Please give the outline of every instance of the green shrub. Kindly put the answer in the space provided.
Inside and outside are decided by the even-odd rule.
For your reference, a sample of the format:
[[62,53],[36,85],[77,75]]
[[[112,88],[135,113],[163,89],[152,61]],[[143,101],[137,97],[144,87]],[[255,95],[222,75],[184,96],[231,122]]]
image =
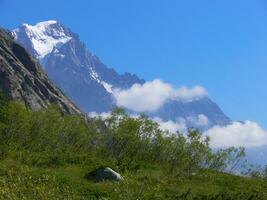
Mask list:
[[[238,177],[224,172],[232,173],[239,166],[244,156],[244,148],[231,148],[214,151],[209,147],[209,138],[203,137],[199,131],[193,129],[189,130],[187,135],[181,133],[169,134],[160,130],[159,125],[143,115],[132,119],[123,109],[115,109],[108,119],[93,118],[86,122],[82,116],[72,116],[62,114],[57,106],[50,106],[46,109],[35,111],[26,109],[22,104],[9,100],[0,94],[0,199],[124,199],[235,199],[267,199],[267,181],[260,176],[266,177],[266,173],[260,173],[253,178],[249,177]],[[125,180],[120,183],[105,182],[101,183],[92,183],[84,179],[85,174],[101,166],[113,168],[124,176]]]

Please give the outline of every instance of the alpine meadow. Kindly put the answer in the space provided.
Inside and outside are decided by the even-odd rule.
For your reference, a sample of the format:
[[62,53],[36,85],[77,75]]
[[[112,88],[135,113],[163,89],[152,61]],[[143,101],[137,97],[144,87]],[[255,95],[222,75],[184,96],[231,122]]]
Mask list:
[[267,200],[267,145],[266,96],[267,10],[267,4],[261,1],[238,0],[234,2],[227,0],[223,2],[207,0],[199,1],[192,0],[185,2],[172,0],[168,1],[155,0],[141,1],[71,0],[67,2],[62,0],[32,1],[0,0],[0,200],[80,200],[262,200]]

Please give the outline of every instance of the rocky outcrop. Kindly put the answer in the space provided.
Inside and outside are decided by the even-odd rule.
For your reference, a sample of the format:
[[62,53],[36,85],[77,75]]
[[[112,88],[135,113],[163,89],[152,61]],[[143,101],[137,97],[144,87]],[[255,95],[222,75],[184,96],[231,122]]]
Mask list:
[[7,31],[0,28],[0,90],[5,94],[12,99],[22,101],[28,108],[35,109],[39,109],[47,107],[50,104],[57,104],[61,108],[64,113],[73,114],[81,114],[81,112],[59,89],[54,86],[40,66],[39,62],[30,55],[28,53],[24,48],[14,41],[12,35]]
[[110,168],[106,167],[108,168],[101,167],[91,172],[85,176],[86,179],[97,182],[106,181],[122,181],[123,179],[123,177],[121,175]]

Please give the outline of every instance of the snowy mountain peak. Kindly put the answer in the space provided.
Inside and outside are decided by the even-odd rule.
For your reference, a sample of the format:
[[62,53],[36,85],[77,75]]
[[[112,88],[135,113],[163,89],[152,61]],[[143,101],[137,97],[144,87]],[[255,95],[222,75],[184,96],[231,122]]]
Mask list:
[[21,40],[25,41],[26,40],[24,39],[29,40],[31,48],[32,53],[40,60],[44,59],[48,54],[52,52],[54,48],[57,48],[61,46],[73,38],[71,36],[65,28],[56,21],[54,20],[50,20],[48,21],[40,22],[35,25],[23,24],[18,28],[14,30],[13,29],[13,34],[16,40],[21,41]]
[[[25,24],[12,32],[18,42],[24,46],[31,54],[40,60],[43,67],[53,82],[63,91],[85,112],[108,112],[117,104],[116,89],[127,90],[131,89],[133,85],[137,84],[141,87],[146,82],[131,73],[119,74],[113,69],[109,68],[96,56],[89,51],[84,43],[79,39],[79,35],[73,32],[68,28],[55,21],[47,21],[33,25]],[[176,99],[187,97],[193,98],[195,93],[204,93],[200,88],[196,88],[190,96],[185,88],[179,91],[180,96],[174,92],[174,97],[170,99],[156,111],[148,113],[150,117],[159,117],[166,121],[177,121],[177,119],[188,119],[187,125],[192,125],[189,123],[196,121],[206,122],[207,126],[228,124],[230,120],[220,109],[216,104],[206,97],[201,98],[190,101],[179,101]],[[143,105],[143,96],[137,100]],[[133,101],[131,94],[127,101]]]
[[[57,21],[53,20],[49,20],[47,21],[39,22],[35,25],[33,26],[40,27],[45,27],[49,26],[53,24],[57,24]],[[25,23],[23,24],[21,25],[23,26],[32,26],[32,25]]]

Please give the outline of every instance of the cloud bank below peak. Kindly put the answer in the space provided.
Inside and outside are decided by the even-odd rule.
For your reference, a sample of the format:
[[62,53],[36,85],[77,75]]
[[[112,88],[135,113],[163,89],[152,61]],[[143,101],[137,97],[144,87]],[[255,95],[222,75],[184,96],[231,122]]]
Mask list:
[[147,82],[143,84],[135,84],[130,88],[125,90],[119,89],[114,89],[113,94],[116,100],[117,106],[121,106],[134,111],[139,112],[151,112],[155,111],[161,107],[166,101],[171,100],[187,101],[191,101],[207,96],[207,92],[203,87],[199,86],[195,86],[191,88],[184,86],[179,88],[175,88],[170,84],[166,83],[159,79],[155,79],[155,80]]
[[159,124],[160,128],[164,131],[168,131],[174,134],[178,131],[183,133],[187,132],[188,128],[206,128],[209,124],[210,123],[208,118],[203,114],[200,114],[196,116],[188,116],[187,118],[183,118],[181,117],[174,121],[171,120],[165,121],[158,117],[154,117],[153,120]]
[[211,141],[211,146],[215,148],[225,148],[233,146],[238,147],[247,147],[245,148],[254,147],[260,147],[266,145],[267,145],[267,131],[264,130],[260,125],[255,122],[250,121],[248,120],[243,123],[241,122],[233,122],[230,124],[226,126],[215,126],[204,133],[205,136],[209,136]]
[[[259,148],[267,146],[267,131],[262,128],[258,123],[247,120],[248,121],[242,122],[235,121],[228,125],[224,126],[214,126],[210,128],[203,132],[203,136],[208,136],[210,139],[210,144],[212,148],[221,148],[236,147],[255,148]],[[208,118],[203,114],[196,116],[190,116],[186,118],[180,118],[175,121],[169,120],[165,121],[159,117],[150,118],[154,121],[157,122],[161,130],[169,132],[170,135],[175,134],[178,132],[186,134],[188,129],[188,128],[205,127],[209,124]],[[97,113],[93,112],[88,114],[91,117],[100,117],[103,119],[110,117],[111,113]],[[139,117],[136,115],[129,115],[134,118]]]
[[[210,128],[203,132],[203,136],[208,136],[210,139],[210,144],[212,148],[223,148],[234,147],[257,148],[267,146],[267,131],[262,128],[258,123],[248,120],[244,122],[240,122],[236,121],[228,125],[224,126],[214,126]],[[208,122],[204,115],[200,115],[197,117],[189,117],[185,119],[181,118],[176,121],[164,121],[160,118],[154,118],[153,120],[157,122],[162,130],[170,131],[173,134],[177,132],[186,133],[188,128],[190,128],[187,124],[194,125],[191,127],[205,127],[208,123]]]

